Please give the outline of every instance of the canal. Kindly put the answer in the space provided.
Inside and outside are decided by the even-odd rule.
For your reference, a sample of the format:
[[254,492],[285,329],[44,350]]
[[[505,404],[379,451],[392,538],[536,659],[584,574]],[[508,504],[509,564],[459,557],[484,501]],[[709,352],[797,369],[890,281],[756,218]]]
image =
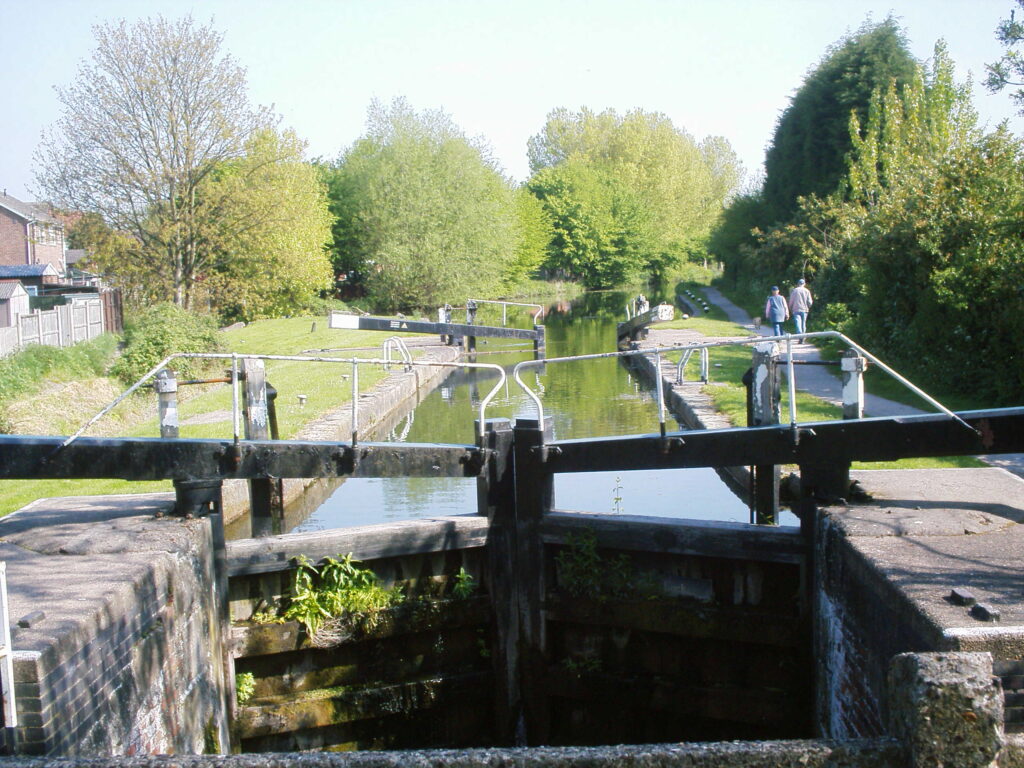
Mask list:
[[[658,431],[657,402],[648,384],[615,358],[545,365],[525,379],[542,396],[546,414],[552,417],[555,439],[649,433]],[[687,469],[666,471],[600,472],[555,476],[555,507],[567,510],[748,522],[749,507],[732,493],[713,469]],[[350,479],[335,487],[321,486],[286,514],[288,526],[295,531],[311,531],[445,515],[476,512],[476,484],[474,479],[386,478],[382,479]],[[414,442],[474,443],[473,429],[480,399],[493,388],[497,376],[485,370],[465,370],[454,373],[395,426],[387,439]],[[570,305],[553,306],[546,315],[548,358],[614,351],[616,322],[622,320],[629,293],[612,291],[587,294]],[[535,418],[536,406],[511,378],[486,411],[488,418]],[[532,345],[512,346],[479,339],[477,362],[498,363],[510,371],[516,363],[532,358]],[[500,310],[484,308],[477,322],[500,325]],[[524,314],[515,325],[529,326],[528,310],[519,310]]]

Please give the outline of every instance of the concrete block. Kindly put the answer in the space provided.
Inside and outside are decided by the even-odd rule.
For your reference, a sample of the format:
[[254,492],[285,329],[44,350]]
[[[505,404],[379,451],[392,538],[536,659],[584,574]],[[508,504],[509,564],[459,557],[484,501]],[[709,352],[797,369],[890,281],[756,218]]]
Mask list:
[[951,766],[959,768],[989,768],[1003,747],[1003,700],[1000,683],[992,676],[992,656],[987,653],[908,653],[896,656],[891,663],[889,677],[890,730],[903,745],[908,759],[907,765],[916,768]]

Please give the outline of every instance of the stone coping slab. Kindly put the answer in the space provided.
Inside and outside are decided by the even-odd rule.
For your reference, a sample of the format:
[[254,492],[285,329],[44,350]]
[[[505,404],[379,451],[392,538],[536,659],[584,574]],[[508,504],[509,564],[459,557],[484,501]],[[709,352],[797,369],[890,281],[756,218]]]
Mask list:
[[[949,641],[952,649],[991,649],[1000,655],[1024,647],[1024,480],[1000,468],[853,471],[850,476],[859,481],[874,498],[872,502],[845,507],[833,506],[823,510],[833,524],[837,526],[857,552],[926,617]],[[957,604],[950,598],[953,588],[965,588],[978,600],[998,610],[1000,621],[984,621],[971,614],[971,607]],[[1001,651],[987,641],[998,641]]]

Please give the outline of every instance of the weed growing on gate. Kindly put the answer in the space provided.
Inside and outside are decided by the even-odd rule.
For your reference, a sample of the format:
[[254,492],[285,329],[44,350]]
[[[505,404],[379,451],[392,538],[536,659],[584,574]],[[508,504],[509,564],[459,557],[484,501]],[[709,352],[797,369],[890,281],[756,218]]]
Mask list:
[[649,575],[637,573],[628,555],[620,554],[614,557],[603,556],[598,550],[596,536],[592,531],[586,530],[578,534],[571,534],[567,537],[566,545],[556,557],[558,584],[572,596],[600,601],[657,596],[659,591]]
[[464,599],[471,597],[476,592],[477,584],[473,576],[466,571],[464,567],[460,567],[459,571],[454,578],[454,586],[452,590],[453,597]]
[[318,569],[305,555],[298,558],[289,605],[284,614],[285,619],[296,620],[303,624],[313,644],[318,647],[328,647],[344,640],[349,636],[348,626],[353,618],[363,620],[370,627],[375,626],[377,613],[404,600],[404,596],[400,587],[384,588],[373,571],[364,567],[350,553],[337,559],[328,557]]
[[236,697],[238,705],[244,705],[251,699],[255,689],[255,678],[253,672],[242,672],[235,675]]

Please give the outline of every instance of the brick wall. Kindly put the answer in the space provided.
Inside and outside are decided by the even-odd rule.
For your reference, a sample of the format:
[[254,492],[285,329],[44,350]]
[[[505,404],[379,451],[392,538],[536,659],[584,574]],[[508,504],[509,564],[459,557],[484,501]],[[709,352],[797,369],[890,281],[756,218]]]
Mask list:
[[28,263],[26,254],[25,235],[25,222],[5,209],[0,208],[0,264],[11,265],[22,265]]
[[[68,503],[67,499],[48,501],[3,520],[15,530],[4,537],[14,623],[32,605],[44,608],[45,616],[16,631],[13,639],[20,754],[81,757],[112,755],[204,753],[220,743],[224,718],[222,702],[223,667],[215,647],[217,624],[214,609],[210,527],[206,520],[156,519],[150,514],[87,520],[92,502],[79,499],[84,515],[80,525],[72,509],[46,509],[47,504]],[[46,542],[56,520],[63,544]],[[42,542],[38,547],[25,539],[34,529]],[[81,526],[92,524],[93,531],[83,531]],[[39,526],[27,527],[37,517]]]

